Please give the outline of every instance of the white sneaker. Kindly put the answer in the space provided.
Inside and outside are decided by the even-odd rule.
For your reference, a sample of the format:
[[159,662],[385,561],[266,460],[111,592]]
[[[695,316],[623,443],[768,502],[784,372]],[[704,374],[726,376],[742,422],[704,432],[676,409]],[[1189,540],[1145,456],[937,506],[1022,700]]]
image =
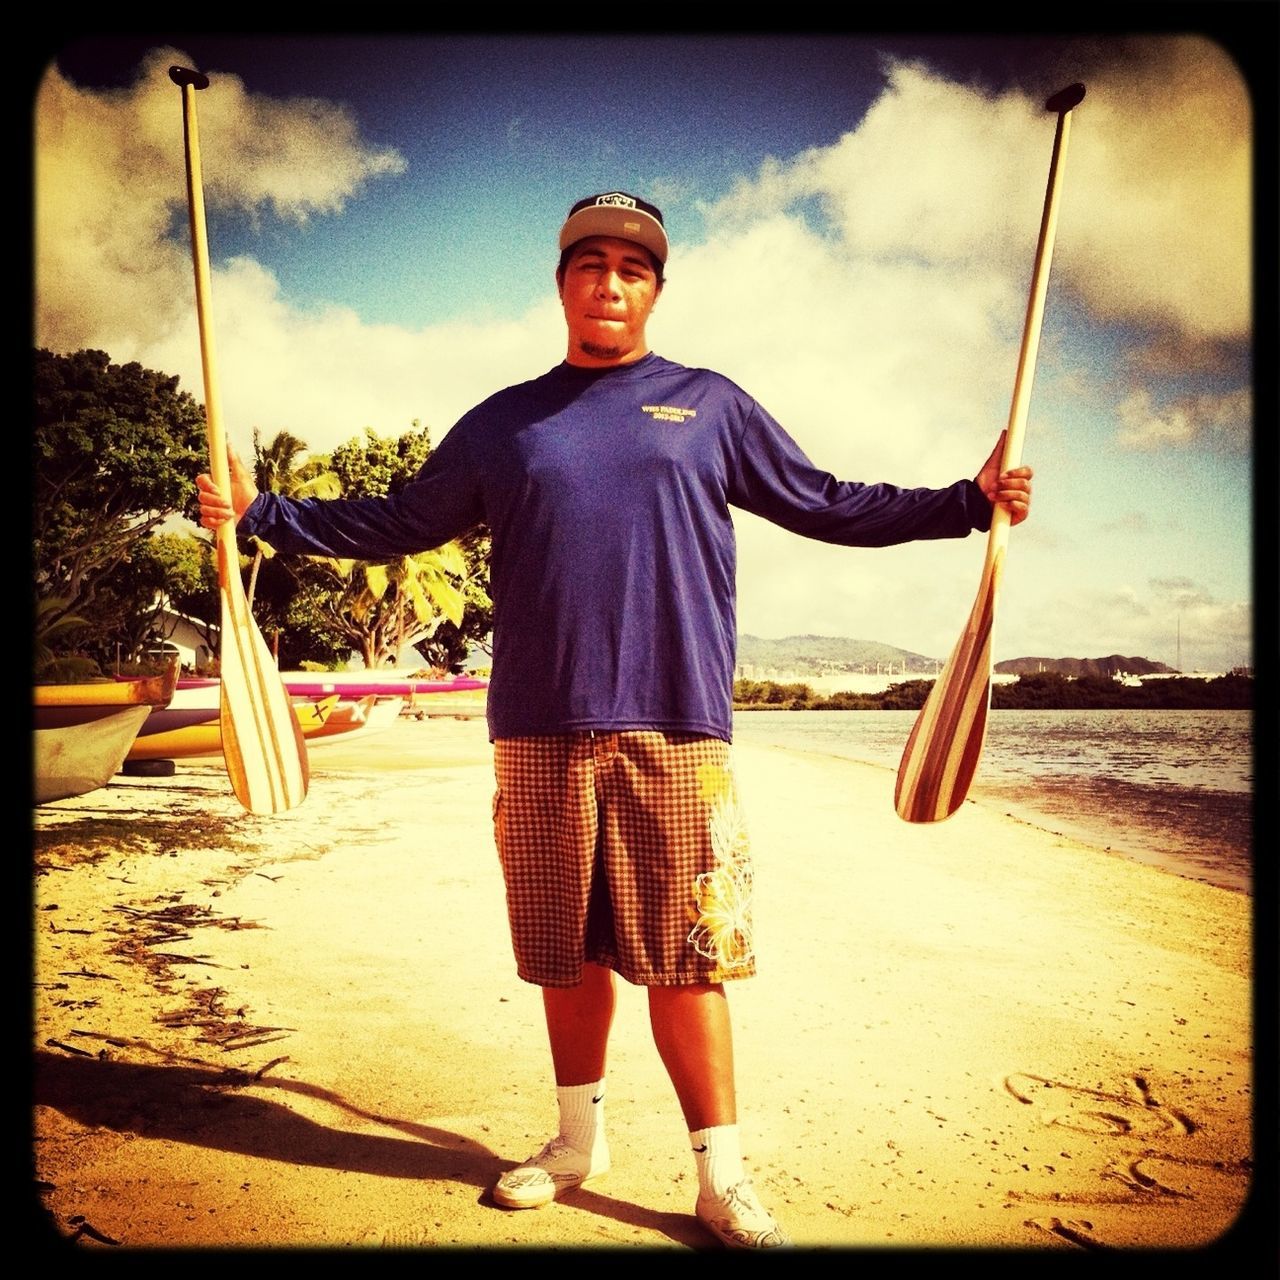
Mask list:
[[593,1153],[586,1153],[570,1145],[563,1137],[557,1136],[547,1143],[538,1154],[502,1175],[493,1188],[493,1198],[500,1205],[510,1208],[536,1208],[550,1203],[559,1196],[608,1171],[609,1157],[607,1145],[599,1140]]
[[695,1210],[696,1216],[718,1240],[728,1248],[741,1249],[766,1249],[792,1246],[791,1242],[773,1217],[759,1202],[750,1179],[743,1179],[719,1196],[699,1195]]

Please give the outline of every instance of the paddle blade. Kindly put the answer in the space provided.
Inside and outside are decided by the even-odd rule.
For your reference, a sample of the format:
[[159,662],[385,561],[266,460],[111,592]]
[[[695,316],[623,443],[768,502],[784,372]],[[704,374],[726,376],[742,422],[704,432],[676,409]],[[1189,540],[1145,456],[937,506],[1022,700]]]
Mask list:
[[990,701],[991,641],[997,576],[988,572],[967,625],[918,716],[903,752],[895,789],[895,806],[899,816],[910,823],[927,823],[942,820],[954,813],[965,799],[982,753]]
[[226,582],[222,589],[222,623],[220,720],[224,760],[234,792],[244,807],[253,814],[280,813],[300,804],[308,792],[309,768],[306,744],[296,712],[266,644],[244,601],[243,594]]

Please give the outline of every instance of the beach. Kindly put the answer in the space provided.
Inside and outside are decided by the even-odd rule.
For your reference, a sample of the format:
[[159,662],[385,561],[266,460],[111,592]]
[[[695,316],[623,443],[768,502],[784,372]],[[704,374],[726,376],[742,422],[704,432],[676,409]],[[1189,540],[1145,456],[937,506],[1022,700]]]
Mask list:
[[[119,776],[105,789],[35,809],[33,1158],[39,1222],[50,1243],[91,1250],[347,1248],[715,1251],[693,1214],[697,1178],[675,1098],[651,1041],[642,992],[621,983],[608,1077],[609,1173],[541,1211],[502,1211],[487,1194],[496,1175],[538,1149],[554,1130],[555,1106],[539,993],[516,978],[490,821],[493,775],[483,719],[441,716],[401,723],[366,742],[314,750],[309,796],[290,813],[258,818],[239,809],[220,764],[180,765],[172,778]],[[890,770],[797,750],[738,744],[735,759],[755,856],[757,978],[727,986],[733,1011],[743,1153],[762,1197],[803,1250],[999,1249],[1062,1255],[1230,1246],[1257,1217],[1252,902],[1248,895],[1183,878],[971,801],[946,823],[909,827],[894,814]]]

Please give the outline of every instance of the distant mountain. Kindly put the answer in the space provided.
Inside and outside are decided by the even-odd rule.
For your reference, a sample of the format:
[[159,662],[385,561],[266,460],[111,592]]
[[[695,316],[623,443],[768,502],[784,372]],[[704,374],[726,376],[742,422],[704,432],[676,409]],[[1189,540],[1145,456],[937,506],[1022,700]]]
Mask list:
[[1139,657],[1114,655],[1098,658],[1054,658],[1024,657],[996,663],[994,669],[998,674],[1022,675],[1040,672],[1051,672],[1075,678],[1086,676],[1111,678],[1120,673],[1138,676],[1154,674],[1173,674],[1175,670],[1164,664]]
[[909,674],[935,676],[939,664],[933,659],[885,643],[839,637],[803,635],[772,639],[743,634],[738,637],[737,659],[739,667],[799,675],[819,675],[871,671],[891,665]]
[[[942,661],[879,642],[840,637],[805,635],[769,639],[742,633],[738,639],[737,665],[757,678],[770,671],[801,676],[815,676],[877,670],[890,666],[908,676],[934,677]],[[1098,658],[1058,658],[1026,657],[997,662],[994,669],[997,674],[1015,675],[1050,672],[1076,677],[1088,675],[1110,678],[1117,673],[1140,675],[1172,673],[1173,669],[1161,663],[1139,657],[1111,656]]]

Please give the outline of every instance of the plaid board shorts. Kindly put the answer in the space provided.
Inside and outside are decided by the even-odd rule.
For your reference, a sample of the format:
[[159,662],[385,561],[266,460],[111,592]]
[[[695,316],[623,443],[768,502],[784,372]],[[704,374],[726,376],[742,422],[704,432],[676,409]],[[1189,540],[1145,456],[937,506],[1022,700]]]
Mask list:
[[611,968],[632,984],[670,986],[719,982],[756,973],[751,924],[752,869],[727,743],[699,734],[644,731],[580,732],[494,741],[496,788],[493,809],[495,837],[505,881],[509,921],[518,974],[523,980],[545,987],[571,987],[580,983],[584,961]]

